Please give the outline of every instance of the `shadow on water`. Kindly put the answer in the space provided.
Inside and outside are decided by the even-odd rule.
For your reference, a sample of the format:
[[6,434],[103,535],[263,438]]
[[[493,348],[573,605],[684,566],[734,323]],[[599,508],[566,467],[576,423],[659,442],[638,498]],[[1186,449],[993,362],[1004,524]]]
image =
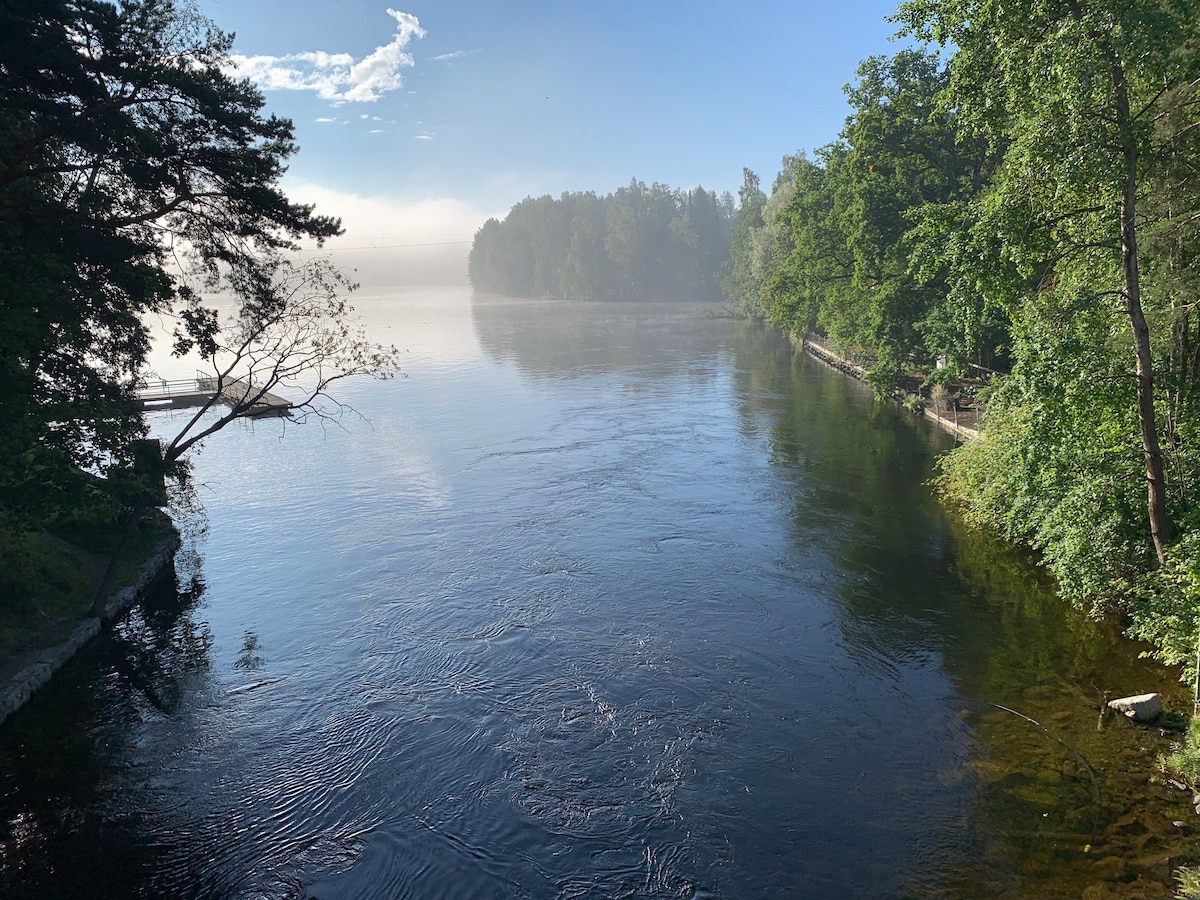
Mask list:
[[207,625],[195,615],[205,585],[196,575],[183,584],[168,576],[130,615],[87,645],[28,706],[9,718],[0,737],[0,853],[0,895],[7,898],[84,897],[128,897],[129,886],[155,870],[159,853],[145,838],[139,815],[122,812],[112,801],[112,772],[129,765],[128,737],[134,723],[153,719],[169,729],[184,697],[202,690],[212,638]]
[[[680,359],[695,359],[721,347],[732,353],[742,432],[749,437],[765,432],[775,478],[762,494],[788,516],[793,544],[779,565],[809,580],[816,565],[843,615],[835,621],[841,648],[885,700],[848,696],[854,715],[829,714],[822,726],[867,746],[841,752],[854,759],[871,756],[870,741],[891,741],[892,750],[859,778],[859,789],[871,798],[858,812],[854,796],[843,799],[847,817],[870,821],[882,839],[904,846],[922,863],[902,894],[943,897],[1165,897],[1171,893],[1171,868],[1195,858],[1190,796],[1158,779],[1155,760],[1176,738],[1155,728],[1139,728],[1105,713],[1106,698],[1156,689],[1183,705],[1176,674],[1139,657],[1144,648],[1124,638],[1118,623],[1089,618],[1064,603],[1029,556],[988,535],[970,530],[939,505],[929,486],[936,459],[954,440],[889,403],[875,403],[868,388],[798,353],[774,330],[753,322],[679,321],[678,313],[631,307],[627,315],[594,316],[587,305],[476,297],[471,309],[479,343],[490,356],[536,378],[562,379],[665,362],[648,347],[680,345]],[[925,823],[915,813],[922,777],[947,798],[961,797],[962,815]],[[793,815],[786,802],[757,809],[768,821],[787,822]],[[909,746],[937,760],[893,760]],[[913,818],[895,809],[911,802]]]
[[521,373],[540,378],[573,379],[649,364],[660,365],[674,363],[689,367],[703,364],[720,345],[712,337],[729,326],[715,317],[723,312],[714,306],[691,303],[655,303],[535,300],[476,294],[471,305],[471,314],[478,345],[494,360],[513,363]]
[[[1140,657],[1148,648],[1124,638],[1118,622],[1088,617],[1062,601],[1029,555],[989,535],[968,528],[937,504],[928,484],[936,455],[952,445],[950,439],[889,404],[874,404],[863,386],[805,357],[788,355],[794,390],[745,384],[746,416],[768,415],[772,420],[772,445],[778,463],[797,475],[792,518],[795,541],[813,540],[814,524],[834,538],[841,577],[837,596],[847,616],[840,623],[845,647],[868,667],[899,670],[924,657],[949,677],[956,691],[941,701],[959,725],[959,764],[938,774],[943,784],[963,783],[973,796],[962,829],[961,857],[932,883],[914,885],[917,894],[953,897],[1164,897],[1172,895],[1171,867],[1196,859],[1190,794],[1160,780],[1155,761],[1177,738],[1159,728],[1134,726],[1106,711],[1107,698],[1159,690],[1177,710],[1188,705],[1174,672]],[[767,368],[741,367],[743,379],[786,376],[779,352]]]

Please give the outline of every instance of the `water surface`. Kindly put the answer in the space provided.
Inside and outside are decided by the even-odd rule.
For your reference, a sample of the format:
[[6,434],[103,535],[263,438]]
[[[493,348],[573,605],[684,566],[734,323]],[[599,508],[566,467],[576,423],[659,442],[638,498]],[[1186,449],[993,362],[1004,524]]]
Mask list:
[[222,432],[195,461],[206,526],[180,558],[181,593],[169,592],[80,657],[56,684],[0,731],[0,894],[21,897],[1013,897],[1144,896],[1168,893],[1170,866],[1190,854],[1187,796],[1149,779],[1164,737],[1098,716],[1105,696],[1170,687],[1174,676],[1144,664],[1112,628],[1066,611],[1027,561],[960,527],[930,497],[931,464],[950,440],[892,406],[875,404],[863,386],[795,354],[778,332],[689,304],[575,304],[477,296],[455,289],[363,297],[358,304],[376,337],[403,349],[405,379],[347,384],[338,396],[362,416],[296,427],[266,420]]

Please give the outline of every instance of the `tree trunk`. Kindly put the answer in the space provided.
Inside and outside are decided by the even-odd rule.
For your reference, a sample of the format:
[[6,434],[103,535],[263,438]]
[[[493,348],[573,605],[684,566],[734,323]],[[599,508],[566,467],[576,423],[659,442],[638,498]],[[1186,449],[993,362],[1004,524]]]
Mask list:
[[1130,320],[1136,357],[1137,402],[1148,494],[1148,515],[1151,536],[1159,564],[1165,564],[1165,547],[1170,540],[1170,527],[1166,505],[1167,488],[1154,404],[1154,377],[1149,328],[1141,305],[1139,261],[1136,223],[1137,150],[1123,70],[1117,60],[1112,59],[1112,78],[1116,96],[1117,120],[1122,146],[1125,178],[1121,198],[1121,241],[1125,306]]

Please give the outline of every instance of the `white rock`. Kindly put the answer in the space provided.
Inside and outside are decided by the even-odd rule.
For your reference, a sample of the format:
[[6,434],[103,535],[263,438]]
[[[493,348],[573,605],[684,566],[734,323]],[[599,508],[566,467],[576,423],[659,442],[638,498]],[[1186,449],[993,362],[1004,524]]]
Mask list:
[[1161,713],[1161,699],[1158,693],[1145,694],[1116,699],[1109,701],[1108,706],[1115,711],[1121,713],[1136,722],[1149,722],[1155,720]]

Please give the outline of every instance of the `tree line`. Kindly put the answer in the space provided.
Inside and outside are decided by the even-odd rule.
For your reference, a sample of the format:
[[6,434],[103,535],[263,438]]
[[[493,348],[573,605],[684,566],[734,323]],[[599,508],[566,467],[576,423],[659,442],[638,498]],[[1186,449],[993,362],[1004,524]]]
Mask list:
[[786,157],[768,196],[753,171],[745,170],[722,284],[731,305],[745,315],[765,317],[796,334],[818,332],[840,347],[868,351],[874,361],[869,377],[879,392],[890,391],[904,372],[927,371],[931,381],[956,379],[971,362],[1004,369],[987,388],[984,436],[954,450],[941,460],[940,489],[971,521],[1036,548],[1066,597],[1091,610],[1118,608],[1129,617],[1133,634],[1153,642],[1166,662],[1188,663],[1186,678],[1200,677],[1200,164],[1200,5],[1190,0],[1053,0],[996,4],[979,0],[908,0],[892,18],[915,45],[891,57],[866,59],[847,91],[852,109],[838,138],[812,154]]
[[471,284],[478,290],[518,296],[593,299],[643,300],[648,299],[721,301],[718,274],[728,255],[728,228],[734,212],[732,196],[719,196],[702,188],[673,190],[662,183],[646,184],[637,180],[603,197],[587,192],[525,199],[512,208],[504,220],[490,219],[476,232],[467,263]]

